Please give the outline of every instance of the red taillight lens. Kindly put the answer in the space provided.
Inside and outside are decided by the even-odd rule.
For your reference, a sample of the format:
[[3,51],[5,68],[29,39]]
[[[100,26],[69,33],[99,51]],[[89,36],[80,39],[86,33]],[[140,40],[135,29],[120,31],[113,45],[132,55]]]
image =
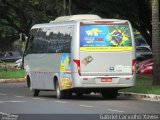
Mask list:
[[75,64],[76,62],[77,68],[79,75],[81,75],[80,72],[80,60],[73,59],[75,60],[73,60],[74,62]]
[[88,78],[83,78],[83,80],[88,80]]
[[132,62],[132,76],[134,73],[135,69],[136,65],[135,67],[136,63],[136,59],[133,59]]
[[125,78],[126,80],[130,80],[130,78]]

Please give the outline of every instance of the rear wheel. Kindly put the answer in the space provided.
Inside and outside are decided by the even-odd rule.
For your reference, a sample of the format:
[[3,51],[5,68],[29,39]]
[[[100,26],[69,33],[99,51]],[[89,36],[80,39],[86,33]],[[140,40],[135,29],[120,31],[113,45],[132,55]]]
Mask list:
[[58,99],[63,99],[65,96],[65,92],[60,90],[60,87],[58,81],[56,81],[56,95]]
[[27,77],[27,87],[30,88],[31,86],[31,82],[29,77]]
[[39,94],[40,90],[34,89],[33,93],[34,91],[34,95],[36,98]]
[[83,97],[83,93],[82,92],[78,92],[75,94],[79,97]]
[[106,99],[116,99],[118,94],[118,90],[116,89],[108,89],[106,90],[101,92],[103,98]]
[[65,93],[65,98],[68,99],[70,99],[72,96],[72,92],[70,91],[65,91],[64,95]]

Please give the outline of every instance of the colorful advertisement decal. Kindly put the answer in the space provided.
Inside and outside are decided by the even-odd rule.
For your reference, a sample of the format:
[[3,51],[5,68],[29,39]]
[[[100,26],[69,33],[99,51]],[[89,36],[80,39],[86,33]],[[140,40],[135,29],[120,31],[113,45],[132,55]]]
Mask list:
[[80,50],[83,51],[125,51],[132,50],[132,42],[131,37],[130,30],[128,25],[109,25],[111,26],[103,25],[82,25],[80,29]]
[[70,62],[71,58],[70,57],[70,53],[63,53],[61,57],[60,73],[60,83],[61,89],[64,89],[62,90],[67,89],[71,88],[72,85],[71,76]]

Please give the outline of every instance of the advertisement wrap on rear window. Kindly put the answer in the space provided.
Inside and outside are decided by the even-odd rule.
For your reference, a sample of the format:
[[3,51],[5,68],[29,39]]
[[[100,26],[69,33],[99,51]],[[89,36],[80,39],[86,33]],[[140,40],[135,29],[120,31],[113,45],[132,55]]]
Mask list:
[[128,25],[109,25],[111,26],[103,25],[82,25],[80,29],[80,51],[100,52],[109,51],[128,51],[132,50],[132,44],[130,30]]

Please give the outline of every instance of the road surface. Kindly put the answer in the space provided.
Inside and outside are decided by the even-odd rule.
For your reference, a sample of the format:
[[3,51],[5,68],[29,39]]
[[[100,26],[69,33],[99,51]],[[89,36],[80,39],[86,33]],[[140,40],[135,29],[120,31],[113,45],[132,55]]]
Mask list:
[[[55,117],[63,116],[67,115],[70,116],[75,117],[76,120],[78,120],[78,115],[80,115],[84,117],[88,120],[87,115],[93,114],[93,119],[95,119],[100,118],[99,114],[152,114],[160,114],[160,103],[158,102],[143,101],[133,100],[128,99],[124,97],[118,97],[117,100],[103,100],[101,96],[97,94],[88,95],[82,96],[84,97],[78,98],[75,94],[71,99],[67,99],[61,100],[56,99],[55,92],[51,91],[47,92],[43,91],[44,92],[40,92],[39,97],[33,97],[32,92],[29,91],[25,84],[26,83],[1,83],[0,86],[0,114],[5,115],[23,115],[23,117],[28,115],[34,115],[34,117],[38,115],[41,119],[44,116],[40,117],[41,115],[54,117],[51,115],[56,115]],[[97,115],[97,118],[96,117],[95,115]],[[86,115],[81,115],[84,114]]]

